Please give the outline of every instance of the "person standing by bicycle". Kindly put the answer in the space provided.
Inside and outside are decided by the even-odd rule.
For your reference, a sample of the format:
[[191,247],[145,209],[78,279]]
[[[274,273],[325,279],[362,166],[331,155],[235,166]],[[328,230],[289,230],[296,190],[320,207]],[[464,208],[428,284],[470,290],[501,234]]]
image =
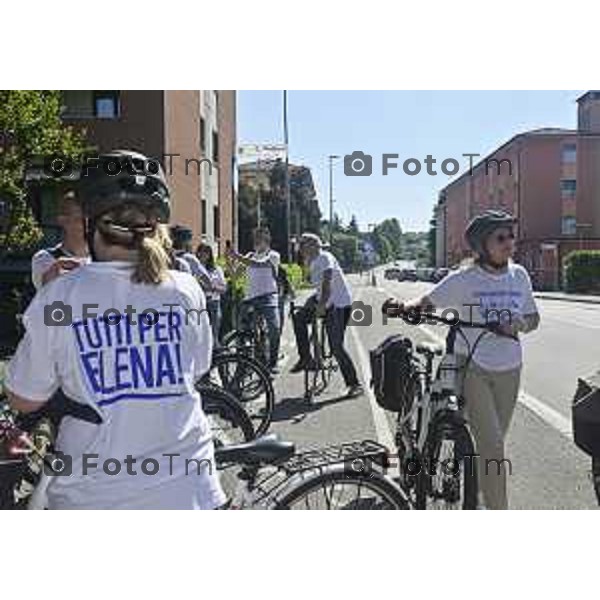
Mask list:
[[350,317],[352,300],[350,289],[343,272],[336,258],[329,252],[325,250],[321,240],[316,234],[305,233],[301,235],[300,248],[301,256],[309,267],[311,283],[317,288],[317,293],[309,298],[303,307],[295,311],[292,317],[299,357],[298,362],[292,367],[291,372],[295,373],[315,368],[314,359],[311,355],[308,332],[308,326],[316,316],[325,318],[325,324],[331,352],[335,357],[348,390],[345,397],[351,398],[361,396],[364,391],[359,381],[356,369],[352,360],[344,345],[345,332]]
[[[38,292],[25,315],[26,333],[7,369],[5,385],[10,403],[17,411],[32,412],[42,407],[59,389],[77,404],[93,409],[101,418],[100,425],[64,416],[55,445],[68,471],[52,477],[47,492],[50,509],[211,509],[223,506],[225,498],[216,475],[211,431],[194,384],[211,367],[212,337],[203,292],[191,275],[169,269],[169,260],[157,228],[169,219],[170,208],[169,192],[164,174],[156,161],[152,169],[148,158],[133,152],[118,151],[99,157],[99,165],[81,178],[81,188],[87,234],[94,261],[53,281]],[[122,165],[115,175],[115,165]]]
[[244,256],[232,249],[228,251],[229,258],[247,268],[248,283],[244,300],[241,307],[240,318],[242,327],[247,330],[251,328],[253,324],[249,315],[252,310],[255,316],[262,316],[266,323],[269,347],[268,369],[274,374],[278,373],[277,365],[279,356],[280,334],[281,327],[279,316],[279,295],[277,275],[281,260],[279,253],[270,247],[271,237],[269,229],[262,227],[256,229],[254,233],[254,251]]
[[62,228],[62,242],[52,247],[40,250],[33,255],[31,266],[32,281],[37,291],[44,285],[58,276],[67,272],[89,261],[89,254],[84,229],[84,220],[80,205],[73,190],[69,190],[58,200],[58,213],[56,218],[57,224]]
[[[511,260],[514,252],[514,226],[517,220],[503,211],[489,210],[475,217],[466,228],[465,239],[475,255],[472,263],[452,272],[423,297],[405,303],[390,299],[401,310],[429,310],[437,308],[450,308],[457,311],[460,319],[474,324],[495,325],[500,335],[474,328],[464,329],[465,338],[457,336],[455,346],[459,368],[463,368],[462,381],[462,393],[469,422],[472,429],[479,458],[479,475],[485,506],[489,509],[508,509],[508,504],[504,444],[518,395],[522,365],[522,350],[518,335],[534,331],[539,325],[540,319],[532,291],[531,281],[526,269]],[[467,359],[474,350],[470,360],[467,365]]]
[[221,306],[221,298],[227,289],[227,285],[223,271],[220,266],[216,264],[212,247],[209,244],[203,243],[197,247],[196,256],[208,274],[210,281],[210,287],[204,289],[207,301],[207,308],[211,323],[215,345],[219,345],[220,341],[220,333],[222,313]]

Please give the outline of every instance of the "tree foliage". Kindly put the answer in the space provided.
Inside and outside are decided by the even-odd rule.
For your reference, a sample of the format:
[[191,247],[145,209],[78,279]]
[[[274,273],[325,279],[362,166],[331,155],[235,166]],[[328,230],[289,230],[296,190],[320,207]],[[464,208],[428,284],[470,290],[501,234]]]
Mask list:
[[41,237],[41,232],[26,201],[26,193],[24,175],[27,166],[34,157],[47,157],[57,154],[73,158],[83,153],[85,149],[84,137],[81,133],[65,125],[60,119],[61,103],[61,91],[3,90],[0,95],[0,248],[9,252],[21,252],[33,246]]

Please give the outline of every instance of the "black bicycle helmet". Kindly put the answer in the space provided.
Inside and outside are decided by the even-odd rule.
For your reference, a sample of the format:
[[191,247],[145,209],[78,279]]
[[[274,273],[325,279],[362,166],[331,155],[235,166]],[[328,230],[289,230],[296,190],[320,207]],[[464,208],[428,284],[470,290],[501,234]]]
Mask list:
[[169,190],[163,170],[159,162],[134,151],[124,150],[116,150],[102,155],[95,160],[89,160],[82,170],[79,185],[84,213],[87,218],[94,220],[112,209],[129,204],[149,207],[155,213],[161,222],[168,222],[170,214],[170,203]]
[[516,223],[516,219],[511,215],[503,211],[495,210],[488,210],[472,219],[467,227],[465,234],[465,238],[471,249],[479,254],[484,254],[485,250],[484,243],[487,237],[495,230],[502,227],[511,227]]

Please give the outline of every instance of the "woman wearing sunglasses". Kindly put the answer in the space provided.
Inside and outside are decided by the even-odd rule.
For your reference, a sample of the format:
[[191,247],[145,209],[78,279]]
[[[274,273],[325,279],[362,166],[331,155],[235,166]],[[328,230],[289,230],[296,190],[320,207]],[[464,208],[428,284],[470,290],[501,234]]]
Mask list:
[[[525,268],[513,262],[514,244],[513,227],[516,221],[512,216],[501,211],[487,211],[471,220],[466,230],[465,237],[475,256],[469,264],[451,273],[423,297],[407,303],[398,302],[401,309],[450,308],[458,312],[459,318],[472,323],[487,324],[495,323],[501,335],[489,333],[482,336],[483,329],[464,329],[465,338],[457,335],[455,348],[459,367],[463,367],[462,389],[468,419],[476,442],[480,483],[486,509],[508,509],[506,478],[510,463],[504,460],[504,442],[517,400],[522,364],[522,351],[519,334],[531,332],[539,326],[539,314],[534,300],[529,276]],[[474,348],[473,354],[467,365],[467,358]]]

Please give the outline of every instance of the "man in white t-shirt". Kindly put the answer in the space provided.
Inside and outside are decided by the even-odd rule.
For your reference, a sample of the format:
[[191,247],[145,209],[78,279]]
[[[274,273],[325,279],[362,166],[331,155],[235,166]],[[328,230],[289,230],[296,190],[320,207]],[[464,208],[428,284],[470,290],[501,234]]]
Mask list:
[[247,267],[248,284],[241,312],[241,320],[244,327],[249,328],[251,324],[248,314],[252,308],[255,315],[263,315],[267,326],[269,342],[269,362],[268,367],[273,374],[277,374],[277,365],[279,352],[280,338],[279,295],[277,275],[280,264],[280,254],[270,247],[271,240],[270,231],[266,228],[257,228],[254,233],[254,251],[243,256],[232,250],[229,251],[229,257]]
[[358,379],[356,369],[351,358],[344,345],[345,330],[350,317],[352,300],[350,289],[343,272],[336,258],[329,252],[323,249],[323,244],[317,235],[305,232],[301,237],[300,251],[305,261],[309,264],[311,284],[316,287],[317,293],[309,298],[303,307],[294,313],[293,322],[299,356],[299,360],[290,371],[294,373],[314,368],[314,360],[310,353],[308,326],[312,321],[315,314],[325,318],[326,329],[332,353],[336,359],[348,390],[347,397],[356,397],[362,395],[363,389]]
[[32,280],[36,290],[55,278],[89,261],[87,242],[85,236],[84,220],[80,205],[73,192],[69,191],[59,200],[56,221],[62,230],[62,242],[53,247],[40,250],[33,255],[31,264]]

